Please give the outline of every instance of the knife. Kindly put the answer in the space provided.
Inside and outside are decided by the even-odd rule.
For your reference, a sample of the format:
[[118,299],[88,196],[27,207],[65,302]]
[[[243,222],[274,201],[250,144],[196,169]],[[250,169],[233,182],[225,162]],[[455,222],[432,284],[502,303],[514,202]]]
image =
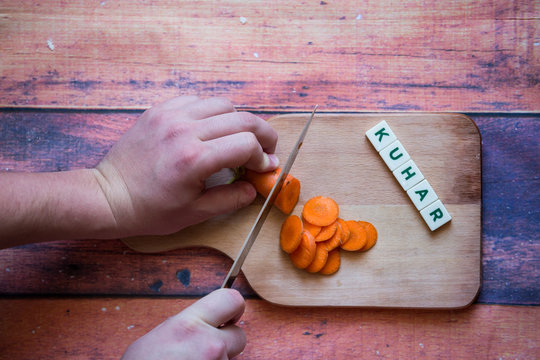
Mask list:
[[279,193],[286,177],[291,169],[299,151],[318,106],[317,104],[312,112],[287,160],[286,164],[282,168],[282,170],[277,180],[271,190],[258,215],[249,233],[244,242],[242,247],[233,264],[222,285],[222,288],[230,288],[234,282],[240,271],[243,263],[249,252],[263,225],[265,220],[271,209],[273,204]]

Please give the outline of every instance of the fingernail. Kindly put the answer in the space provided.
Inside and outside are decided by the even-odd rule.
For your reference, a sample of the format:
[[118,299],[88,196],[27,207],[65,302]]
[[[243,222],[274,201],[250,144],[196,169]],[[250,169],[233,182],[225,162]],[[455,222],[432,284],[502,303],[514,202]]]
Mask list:
[[279,158],[274,154],[269,154],[268,157],[270,165],[274,168],[278,167],[279,165]]

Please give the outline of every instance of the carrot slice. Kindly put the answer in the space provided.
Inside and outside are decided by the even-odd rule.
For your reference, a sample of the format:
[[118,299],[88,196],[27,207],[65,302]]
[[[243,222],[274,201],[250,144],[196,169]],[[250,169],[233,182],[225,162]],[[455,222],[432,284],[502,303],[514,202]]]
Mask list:
[[300,244],[296,250],[289,255],[293,265],[300,269],[304,269],[309,266],[315,257],[316,249],[316,244],[313,236],[307,231],[303,231]]
[[324,266],[326,263],[328,256],[328,251],[324,245],[323,243],[317,243],[316,248],[314,260],[312,262],[306,269],[308,272],[313,273],[319,272]]
[[367,241],[367,236],[366,231],[363,226],[358,223],[359,222],[352,220],[348,220],[350,221],[346,221],[350,231],[350,235],[349,240],[345,243],[341,245],[341,249],[349,251],[355,251],[359,250],[363,248]]
[[280,233],[280,245],[282,250],[289,254],[295,251],[300,244],[303,229],[303,225],[301,219],[295,215],[291,215],[286,218],[282,225]]
[[343,231],[341,243],[344,244],[347,242],[350,236],[350,230],[345,220],[338,218],[338,223],[342,230]]
[[373,224],[370,223],[365,221],[358,221],[359,224],[363,226],[366,231],[367,239],[366,244],[359,250],[363,251],[367,251],[371,249],[375,244],[378,236],[377,231]]
[[338,224],[335,234],[328,240],[323,242],[328,251],[331,251],[340,246],[342,242],[343,233],[342,230]]
[[303,208],[302,214],[305,220],[312,224],[320,226],[327,226],[331,224],[338,219],[339,211],[339,207],[337,203],[332,199],[328,197],[318,196],[310,199],[306,202]]
[[339,248],[336,248],[328,253],[328,257],[326,263],[323,268],[318,272],[325,275],[330,275],[338,271],[339,270],[341,261],[340,256],[340,252]]
[[319,234],[322,228],[322,227],[315,225],[312,224],[306,221],[303,221],[303,225],[304,229],[308,231],[315,237]]
[[[300,192],[300,181],[290,174],[288,174],[276,199],[274,205],[285,214],[289,215],[297,204]],[[267,198],[271,190],[278,178],[282,168],[278,168],[272,171],[263,173],[258,173],[248,169],[246,169],[243,179],[251,183],[259,194],[266,198]]]
[[324,241],[330,239],[335,233],[337,229],[338,225],[337,221],[336,221],[331,224],[327,226],[322,227],[320,232],[319,233],[315,238],[315,242]]

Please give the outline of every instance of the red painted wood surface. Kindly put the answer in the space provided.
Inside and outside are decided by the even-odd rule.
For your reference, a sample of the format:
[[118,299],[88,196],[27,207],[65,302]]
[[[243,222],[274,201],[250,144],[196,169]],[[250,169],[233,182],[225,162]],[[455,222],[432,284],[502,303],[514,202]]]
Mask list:
[[[537,112],[540,101],[538,27],[540,2],[528,0],[501,1],[481,0],[428,1],[396,0],[361,2],[351,1],[251,1],[184,1],[68,1],[8,0],[0,4],[0,106],[76,108],[145,108],[168,97],[194,93],[204,96],[222,95],[251,110],[307,110],[317,103],[326,111],[390,111]],[[247,21],[243,26],[239,17],[245,17]]]
[[[537,327],[540,322],[540,308],[479,305],[460,311],[424,311],[402,310],[284,308],[259,300],[248,300],[245,313],[240,322],[247,336],[248,344],[238,359],[259,359],[263,358],[286,359],[397,359],[435,358],[442,359],[536,359],[540,351],[540,334]],[[118,359],[128,345],[167,318],[190,304],[195,300],[145,298],[139,299],[114,298],[68,299],[18,299],[0,300],[0,357],[4,359],[60,359]]]
[[[71,1],[8,0],[0,2],[0,108],[33,108],[37,110],[0,110],[0,171],[56,171],[94,166],[121,134],[135,121],[140,111],[84,111],[92,108],[143,109],[175,95],[226,96],[241,108],[260,111],[264,118],[279,112],[309,111],[316,102],[322,111],[441,111],[494,114],[472,116],[482,133],[483,239],[483,285],[477,302],[491,304],[539,305],[540,165],[538,161],[540,125],[539,4],[538,0],[368,1],[184,1]],[[219,286],[232,261],[219,253],[201,248],[174,251],[163,255],[145,255],[132,252],[118,241],[61,241],[0,251],[0,359],[117,358],[130,342],[189,303]],[[302,308],[277,307],[259,299],[242,277],[235,284],[249,300],[242,324],[250,340],[242,358],[441,358],[534,359],[539,357],[538,306],[475,305],[462,311],[439,311]],[[47,108],[74,109],[69,111],[43,110]],[[98,297],[122,294],[129,297]]]

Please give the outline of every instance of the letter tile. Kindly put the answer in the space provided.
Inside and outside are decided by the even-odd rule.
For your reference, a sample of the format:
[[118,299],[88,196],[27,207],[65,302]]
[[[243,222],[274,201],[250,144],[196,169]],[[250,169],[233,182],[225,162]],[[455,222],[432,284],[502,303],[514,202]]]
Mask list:
[[452,218],[440,200],[438,200],[433,203],[429,205],[419,212],[432,232],[437,229],[451,220]]
[[391,172],[400,166],[406,162],[411,158],[399,140],[397,140],[392,143],[379,152],[380,155],[387,165]]
[[398,139],[384,120],[379,123],[370,129],[366,132],[366,136],[370,141],[375,148],[377,152],[381,151],[385,147]]
[[435,201],[439,199],[437,195],[427,180],[424,179],[423,181],[406,191],[408,195],[417,209],[417,210],[421,210]]
[[409,190],[411,187],[417,184],[425,178],[413,160],[411,159],[404,164],[400,166],[392,172],[402,187],[405,191]]

